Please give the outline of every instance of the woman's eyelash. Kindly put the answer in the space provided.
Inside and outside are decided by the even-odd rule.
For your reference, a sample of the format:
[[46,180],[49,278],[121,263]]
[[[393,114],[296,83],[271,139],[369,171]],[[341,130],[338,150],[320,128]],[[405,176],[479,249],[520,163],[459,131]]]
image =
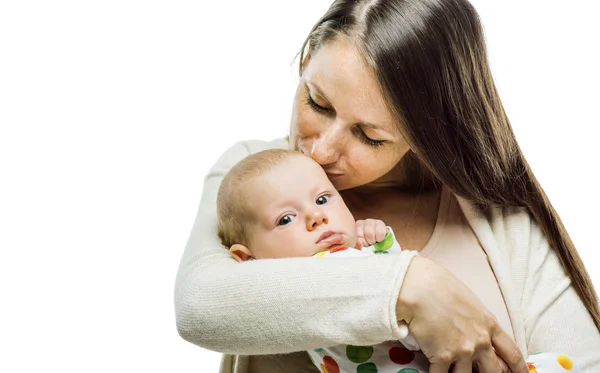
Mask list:
[[384,144],[386,140],[375,140],[370,138],[365,134],[363,130],[358,127],[355,127],[355,132],[359,138],[361,142],[371,147],[376,148]]
[[375,140],[370,138],[363,134],[363,136],[361,136],[361,141],[370,146],[375,148],[381,146],[386,141],[382,140]]
[[306,104],[314,110],[320,113],[326,113],[330,111],[331,111],[331,109],[324,107],[316,103],[309,94],[307,95]]

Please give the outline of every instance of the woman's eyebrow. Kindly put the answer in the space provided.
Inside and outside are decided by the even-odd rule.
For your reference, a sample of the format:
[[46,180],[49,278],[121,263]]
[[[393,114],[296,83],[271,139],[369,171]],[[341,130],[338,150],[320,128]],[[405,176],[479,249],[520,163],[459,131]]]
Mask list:
[[366,122],[362,121],[356,124],[361,125],[363,125],[372,129],[377,130],[384,130],[385,132],[385,129],[380,126]]
[[306,86],[312,90],[315,90],[318,95],[325,100],[325,101],[330,102],[330,101],[327,97],[319,87],[318,85],[314,83],[307,80],[306,79],[305,84]]

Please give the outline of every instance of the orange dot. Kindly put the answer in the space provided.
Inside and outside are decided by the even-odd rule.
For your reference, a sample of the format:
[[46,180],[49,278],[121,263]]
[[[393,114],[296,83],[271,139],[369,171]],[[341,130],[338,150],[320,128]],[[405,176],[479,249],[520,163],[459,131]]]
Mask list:
[[537,373],[537,371],[533,363],[527,362],[527,365],[529,373]]
[[557,358],[557,362],[565,369],[567,370],[571,370],[573,367],[573,361],[567,356],[563,355],[559,355]]

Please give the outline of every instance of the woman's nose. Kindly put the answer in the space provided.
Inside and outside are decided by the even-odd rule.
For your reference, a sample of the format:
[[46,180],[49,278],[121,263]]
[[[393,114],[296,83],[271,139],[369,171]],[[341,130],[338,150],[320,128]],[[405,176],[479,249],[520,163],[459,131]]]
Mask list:
[[307,230],[311,231],[323,224],[327,224],[328,222],[328,218],[324,211],[320,209],[314,209],[316,210],[307,215]]
[[318,163],[324,165],[334,163],[338,160],[341,148],[343,145],[343,137],[340,131],[336,130],[335,125],[331,125],[333,126],[321,134],[312,144],[310,151],[310,157]]

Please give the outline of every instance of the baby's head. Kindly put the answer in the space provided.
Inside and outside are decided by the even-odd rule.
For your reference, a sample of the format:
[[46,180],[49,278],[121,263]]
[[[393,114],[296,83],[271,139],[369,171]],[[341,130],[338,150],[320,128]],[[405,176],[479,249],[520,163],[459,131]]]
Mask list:
[[308,157],[296,151],[277,149],[272,149],[253,154],[245,158],[233,167],[223,179],[217,199],[218,225],[219,236],[236,260],[243,261],[253,258],[309,257],[317,252],[339,246],[355,246],[356,242],[355,220],[337,191],[330,182],[320,165]]

